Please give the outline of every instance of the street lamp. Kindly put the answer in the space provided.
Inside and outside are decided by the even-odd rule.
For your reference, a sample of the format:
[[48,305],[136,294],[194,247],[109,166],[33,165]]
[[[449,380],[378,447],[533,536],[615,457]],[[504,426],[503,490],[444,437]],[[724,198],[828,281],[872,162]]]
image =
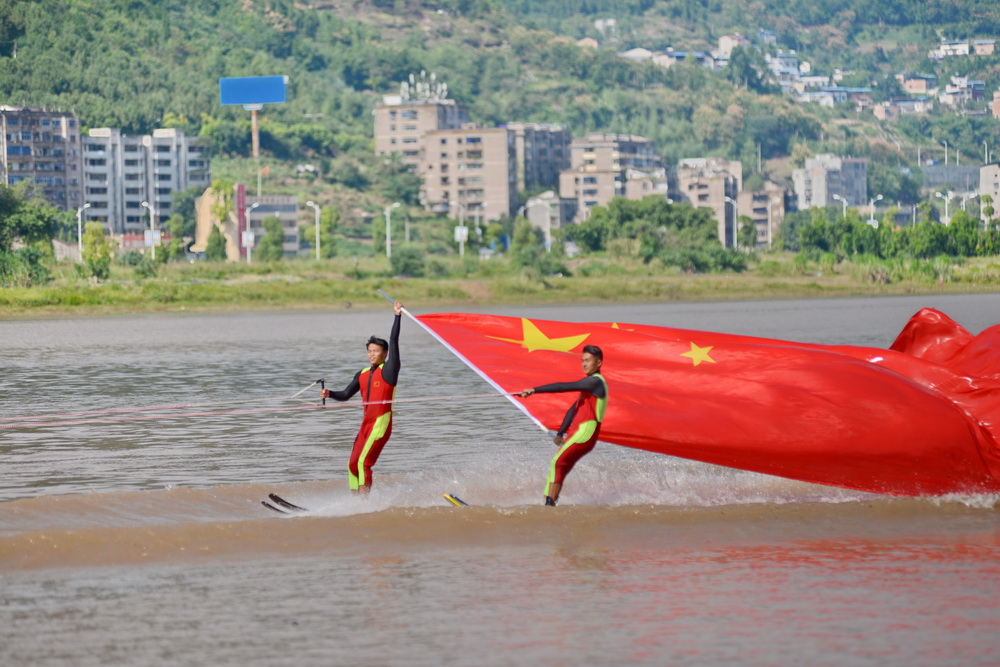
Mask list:
[[971,199],[978,197],[980,195],[976,192],[972,192],[962,196],[962,200],[961,207],[963,211],[966,211],[966,202]]
[[385,208],[384,215],[385,213],[386,227],[385,237],[386,249],[386,257],[391,258],[391,213],[392,209],[400,207],[402,203],[396,202]]
[[148,209],[150,217],[150,236],[151,260],[155,261],[155,241],[154,220],[155,212],[153,207],[147,201],[143,201],[140,205]]
[[848,205],[846,198],[838,194],[833,194],[832,197],[834,200],[838,200],[842,202],[842,217],[846,219],[846,209]]
[[[732,246],[735,250],[737,247],[737,221],[736,217],[737,209],[737,202],[731,198],[727,196],[724,197],[725,202],[729,203],[733,205],[733,227]],[[725,214],[726,210],[724,205],[724,218],[726,217]]]
[[935,196],[944,200],[945,212],[945,222],[946,226],[950,224],[949,207],[950,197],[943,194],[939,192],[935,192]]
[[83,211],[92,205],[89,203],[85,203],[77,209],[78,242],[78,249],[80,257],[80,261],[82,262],[82,253],[83,249],[82,238],[82,217]]
[[[459,228],[464,228],[464,218],[465,206],[456,201],[449,201],[449,206],[458,206],[460,210],[459,217]],[[459,236],[460,253],[460,257],[464,259],[464,237]],[[456,232],[457,237],[461,232]]]
[[247,230],[245,232],[244,244],[247,249],[247,265],[251,264],[252,254],[252,249],[254,245],[254,234],[250,229],[250,213],[261,204],[259,202],[255,202],[248,207],[246,211]]
[[945,139],[942,143],[945,149],[945,166],[948,166],[948,147],[949,149],[948,143]]
[[782,199],[774,198],[768,198],[767,205],[767,213],[768,217],[767,226],[767,240],[768,248],[770,249],[772,245],[772,204],[780,203]]
[[312,201],[307,201],[306,205],[314,209],[315,217],[315,257],[318,262],[320,259],[320,216],[321,210],[319,206]]
[[875,202],[879,201],[883,199],[883,195],[879,194],[874,198],[870,200],[869,205],[870,213],[869,217],[868,224],[874,228],[878,228],[878,223],[874,217],[874,209]]

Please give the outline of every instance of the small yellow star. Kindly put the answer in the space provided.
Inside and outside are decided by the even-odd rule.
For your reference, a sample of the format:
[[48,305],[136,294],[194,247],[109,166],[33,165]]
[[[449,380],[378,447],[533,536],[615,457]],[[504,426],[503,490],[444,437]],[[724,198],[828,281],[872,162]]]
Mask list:
[[508,339],[490,336],[490,338],[506,342],[519,344],[530,352],[538,350],[551,350],[568,353],[583,342],[590,334],[585,334],[559,338],[550,338],[542,332],[531,322],[527,318],[522,318],[522,339]]
[[683,353],[679,355],[691,358],[695,367],[699,365],[702,361],[713,363],[717,363],[708,355],[714,346],[708,346],[703,348],[698,346],[693,342],[691,342],[691,351]]

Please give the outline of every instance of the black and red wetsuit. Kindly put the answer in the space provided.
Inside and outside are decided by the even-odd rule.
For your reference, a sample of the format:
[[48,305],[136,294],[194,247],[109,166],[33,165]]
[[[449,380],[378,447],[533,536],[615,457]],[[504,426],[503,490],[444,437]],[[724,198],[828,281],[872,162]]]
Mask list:
[[550,497],[551,485],[556,484],[561,485],[565,478],[581,458],[592,451],[597,442],[608,399],[607,381],[599,373],[595,373],[577,382],[547,384],[534,389],[535,393],[558,393],[579,391],[580,395],[567,412],[557,435],[570,434],[552,460],[548,476],[545,495]]
[[370,487],[372,482],[372,469],[391,434],[392,424],[392,403],[400,369],[400,359],[398,342],[401,316],[396,314],[390,337],[388,354],[383,364],[367,367],[359,371],[343,391],[330,391],[331,397],[339,401],[346,401],[360,391],[363,403],[363,417],[361,426],[354,442],[348,468],[350,489],[357,490],[362,487]]

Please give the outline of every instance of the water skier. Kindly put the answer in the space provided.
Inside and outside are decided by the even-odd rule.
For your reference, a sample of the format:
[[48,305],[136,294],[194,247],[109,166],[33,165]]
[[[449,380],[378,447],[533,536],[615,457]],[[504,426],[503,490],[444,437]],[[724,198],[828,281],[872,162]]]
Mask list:
[[[581,363],[586,377],[576,382],[554,383],[524,390],[518,395],[524,399],[535,393],[581,392],[579,396],[567,412],[553,442],[560,448],[552,460],[547,481],[544,504],[548,506],[556,505],[565,478],[581,458],[592,451],[597,442],[608,399],[607,382],[599,372],[603,361],[603,352],[598,346],[588,345],[583,348]],[[568,440],[565,435],[571,431]]]
[[400,370],[399,337],[403,304],[396,300],[393,305],[395,315],[389,341],[373,336],[368,339],[366,346],[369,365],[356,373],[349,385],[342,391],[321,390],[321,398],[332,398],[338,401],[347,401],[360,391],[363,403],[363,419],[352,449],[348,468],[351,493],[369,493],[372,483],[372,469],[391,434],[392,424],[392,404]]

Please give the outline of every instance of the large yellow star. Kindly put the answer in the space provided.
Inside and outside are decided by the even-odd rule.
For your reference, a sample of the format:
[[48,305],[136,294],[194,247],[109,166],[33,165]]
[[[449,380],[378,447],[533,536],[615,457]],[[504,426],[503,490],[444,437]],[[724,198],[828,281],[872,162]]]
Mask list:
[[489,336],[494,339],[521,345],[531,352],[538,350],[551,350],[568,353],[583,342],[590,334],[585,334],[559,338],[550,338],[543,333],[531,322],[527,318],[522,318],[522,339],[508,339]]
[[691,342],[691,351],[683,353],[679,355],[691,358],[695,367],[699,365],[702,361],[713,363],[717,363],[708,355],[714,346],[708,346],[703,348],[698,346],[693,342]]

